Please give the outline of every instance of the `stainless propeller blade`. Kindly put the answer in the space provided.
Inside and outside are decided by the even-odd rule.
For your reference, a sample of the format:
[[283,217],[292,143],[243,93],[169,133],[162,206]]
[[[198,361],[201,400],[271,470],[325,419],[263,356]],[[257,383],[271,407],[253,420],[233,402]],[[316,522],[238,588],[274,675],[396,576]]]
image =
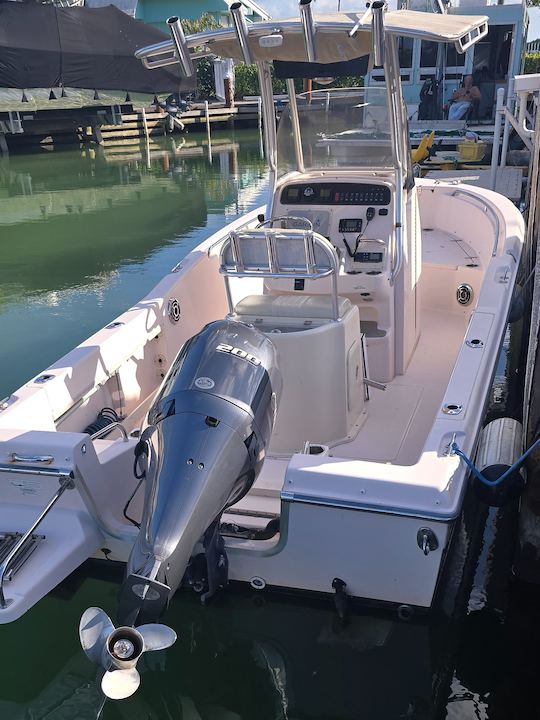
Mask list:
[[137,627],[137,631],[142,635],[144,643],[144,651],[155,651],[168,648],[173,645],[177,638],[176,632],[166,625],[160,624],[148,624]]
[[115,700],[125,699],[133,694],[138,688],[140,684],[140,675],[136,668],[122,670],[116,669],[106,671],[102,678],[101,687],[104,694],[109,698]]
[[89,659],[98,664],[105,670],[101,684],[104,695],[112,699],[123,699],[133,694],[140,685],[140,676],[136,668],[136,664],[144,652],[164,649],[171,646],[177,638],[175,631],[162,624],[147,624],[139,628],[129,627],[115,628],[111,620],[103,610],[92,606],[84,612],[80,620],[79,634],[82,647]]
[[115,629],[111,620],[105,612],[99,608],[95,607],[89,607],[83,614],[80,621],[79,630],[79,634],[81,645],[86,654],[91,661],[95,663],[101,664],[102,654],[108,637]]

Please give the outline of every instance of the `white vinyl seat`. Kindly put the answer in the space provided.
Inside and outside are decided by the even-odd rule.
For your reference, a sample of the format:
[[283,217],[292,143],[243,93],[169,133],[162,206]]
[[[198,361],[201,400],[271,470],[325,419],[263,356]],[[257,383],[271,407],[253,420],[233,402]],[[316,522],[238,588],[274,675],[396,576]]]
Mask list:
[[[261,321],[266,326],[284,322],[288,325],[296,327],[308,325],[318,325],[332,321],[333,309],[333,300],[332,296],[304,294],[300,295],[249,295],[236,304],[232,315],[234,319],[246,322],[261,324]],[[338,297],[338,316],[341,320],[352,307],[350,300],[342,297]]]

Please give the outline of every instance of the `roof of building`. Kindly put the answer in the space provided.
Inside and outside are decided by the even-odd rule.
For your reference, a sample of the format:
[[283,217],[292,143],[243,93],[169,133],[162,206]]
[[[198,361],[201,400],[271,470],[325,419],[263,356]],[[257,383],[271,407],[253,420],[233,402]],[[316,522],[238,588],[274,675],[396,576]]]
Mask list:
[[85,6],[93,8],[104,7],[112,4],[130,16],[135,18],[135,12],[137,4],[137,0],[85,0]]
[[[258,15],[264,20],[269,20],[271,16],[265,11],[262,7],[252,0],[241,0],[242,4],[252,10],[254,14]],[[229,7],[233,2],[234,0],[224,0]]]

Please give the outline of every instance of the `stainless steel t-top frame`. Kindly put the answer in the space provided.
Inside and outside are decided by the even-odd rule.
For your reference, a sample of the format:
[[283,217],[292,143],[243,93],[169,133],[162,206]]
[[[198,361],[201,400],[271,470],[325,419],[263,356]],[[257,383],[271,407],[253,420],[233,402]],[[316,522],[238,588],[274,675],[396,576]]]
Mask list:
[[[274,57],[269,50],[268,38],[282,36],[285,43],[289,43],[287,60],[302,61],[306,56],[309,61],[336,62],[345,58],[340,53],[347,51],[345,57],[352,58],[357,48],[349,42],[370,31],[375,63],[381,63],[385,74],[388,96],[391,135],[394,150],[396,193],[394,207],[394,229],[391,252],[391,283],[395,282],[403,263],[403,230],[404,196],[413,185],[409,146],[407,118],[402,97],[397,46],[397,36],[407,36],[436,42],[453,43],[458,52],[463,52],[487,34],[487,18],[435,15],[405,10],[388,12],[385,0],[375,0],[364,15],[337,14],[323,19],[312,17],[311,0],[299,0],[300,20],[278,20],[247,25],[238,2],[231,4],[232,27],[212,30],[186,37],[177,18],[168,19],[173,41],[162,42],[139,50],[134,54],[150,69],[180,63],[184,74],[191,74],[193,58],[201,54],[222,53],[227,57],[238,58],[237,43],[244,61],[255,60],[258,68],[263,111],[265,142],[270,173],[270,190],[274,191],[277,178],[277,149],[275,113],[269,59]],[[287,81],[297,169],[304,172],[304,161],[293,80]],[[365,43],[358,42],[358,54],[365,54]],[[303,37],[305,52],[303,58],[298,41]],[[335,41],[337,37],[344,37],[343,47]]]

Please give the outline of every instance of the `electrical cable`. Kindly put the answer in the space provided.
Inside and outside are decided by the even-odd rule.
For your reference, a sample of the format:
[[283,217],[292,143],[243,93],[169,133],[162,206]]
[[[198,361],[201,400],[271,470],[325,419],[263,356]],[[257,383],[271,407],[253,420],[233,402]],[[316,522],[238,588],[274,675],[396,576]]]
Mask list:
[[375,215],[375,208],[368,207],[366,215],[366,222],[365,226],[357,236],[355,244],[354,251],[352,251],[350,246],[344,234],[342,234],[343,242],[345,246],[350,257],[354,258],[358,251],[359,246],[371,221],[372,221]]

